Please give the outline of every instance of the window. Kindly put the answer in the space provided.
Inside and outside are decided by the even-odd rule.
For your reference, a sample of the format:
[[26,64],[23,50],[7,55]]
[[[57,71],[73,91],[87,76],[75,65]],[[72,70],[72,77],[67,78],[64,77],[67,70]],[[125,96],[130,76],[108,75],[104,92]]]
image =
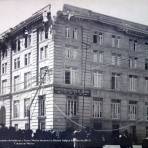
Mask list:
[[47,44],[44,48],[44,58],[47,58],[47,54],[48,46]]
[[78,37],[78,32],[77,28],[74,28],[73,33],[73,39],[76,39],[77,41]]
[[40,79],[41,83],[45,84],[50,83],[51,83],[53,74],[53,70],[52,69],[48,69],[48,66],[44,66],[46,67],[42,67],[40,70]]
[[2,66],[2,74],[6,74],[7,72],[7,63],[3,63]]
[[115,137],[113,136],[117,137],[116,136],[118,137],[119,133],[120,125],[114,121],[113,120],[112,127],[112,136]]
[[20,68],[20,58],[17,58],[17,68]]
[[96,31],[93,36],[93,43],[96,43],[94,44],[99,43],[99,45],[102,45],[103,43],[103,35],[104,34],[100,33],[98,35]]
[[103,73],[101,72],[94,72],[93,75],[93,86],[99,88],[103,87]]
[[116,65],[119,66],[121,65],[121,55],[117,55]]
[[134,40],[134,48],[133,46],[134,50],[135,52],[137,49],[137,45],[138,45],[136,40]]
[[14,124],[15,129],[17,132],[18,128],[18,124]]
[[2,92],[0,93],[5,94],[6,94],[7,88],[8,90],[7,85],[7,80],[5,79],[6,80],[2,80]]
[[120,119],[120,100],[112,100],[111,106],[112,118],[113,119]]
[[104,52],[99,52],[99,57],[98,55],[99,60],[98,58],[99,62],[99,63],[103,63],[104,57]]
[[43,96],[38,96],[39,100],[39,116],[45,116],[45,95],[41,95]]
[[138,59],[139,58],[134,58],[133,67],[136,68],[137,68],[137,65],[138,61],[137,63]]
[[25,55],[24,59],[25,57],[24,64],[26,66],[30,64],[31,54],[32,53],[29,53],[25,54]]
[[16,50],[13,52],[17,52],[20,51],[20,47],[21,49],[20,44],[20,40],[18,38],[16,41]]
[[14,69],[16,69],[20,68],[20,57],[19,57],[15,59],[14,60]]
[[5,51],[1,52],[2,58],[3,59],[7,57],[8,51],[6,48]]
[[65,53],[65,58],[66,58],[70,59],[71,57],[71,51],[68,47],[67,49],[66,47],[65,51],[64,55]]
[[71,74],[70,69],[66,69],[65,72],[65,84],[71,84]]
[[40,29],[39,32],[39,39],[40,43],[41,41],[45,40],[45,30],[44,29]]
[[66,48],[65,51],[65,56],[66,58],[75,60],[77,57],[77,55],[78,53],[76,49],[72,49]]
[[70,38],[70,28],[68,27],[66,27],[65,34],[66,38]]
[[77,59],[77,57],[78,53],[76,49],[74,50],[72,50],[72,58],[73,60]]
[[103,99],[101,98],[93,98],[93,104],[92,108],[93,118],[102,118],[103,110]]
[[97,35],[96,32],[93,36],[93,43],[97,43]]
[[146,133],[145,134],[147,138],[148,136],[148,127],[146,127]]
[[148,77],[145,77],[145,90],[147,94],[148,92]]
[[19,100],[15,100],[13,106],[13,116],[14,118],[18,118],[19,117],[20,105],[20,101]]
[[66,58],[71,58],[72,57],[71,54],[71,50],[67,48],[65,50],[65,54]]
[[50,69],[49,71],[47,66],[40,68],[40,81],[42,84],[46,84],[50,82],[51,80],[51,76],[52,70]]
[[41,131],[45,130],[45,119],[38,119],[38,129],[43,130]]
[[32,87],[31,86],[31,72],[28,72],[24,74],[24,89]]
[[145,59],[145,70],[148,70],[148,59]]
[[137,108],[137,102],[135,101],[129,101],[129,109],[128,107],[129,120],[136,120]]
[[112,47],[115,47],[116,45],[116,39],[114,35],[112,35]]
[[27,48],[31,46],[31,34],[29,34],[25,36],[25,48]]
[[46,59],[47,57],[47,52],[48,46],[46,46],[41,48],[40,49],[40,60]]
[[129,61],[129,68],[132,68],[133,66],[133,60],[130,56]]
[[120,37],[118,35],[117,40],[117,48],[120,48]]
[[137,64],[138,58],[137,57],[133,58],[134,57],[129,57],[129,68],[137,68]]
[[112,65],[116,65],[116,54],[112,54]]
[[78,70],[74,68],[71,68],[71,82],[72,84],[76,84],[80,81],[79,80]]
[[144,45],[145,48],[146,53],[148,50],[148,42],[145,42],[145,47]]
[[120,66],[121,64],[121,55],[116,54],[112,54],[112,65],[115,65]]
[[132,91],[136,91],[137,87],[137,76],[131,75],[129,77],[129,90]]
[[17,67],[17,59],[14,59],[14,69],[18,68]]
[[18,39],[20,40],[20,50],[26,49],[25,48],[25,38]]
[[27,123],[25,123],[25,130],[29,130],[29,124]]
[[129,48],[134,51],[136,51],[138,46],[138,42],[135,40],[129,39]]
[[67,116],[72,117],[77,115],[78,113],[78,97],[74,96],[67,96],[66,108],[66,112]]
[[24,100],[24,117],[28,117],[29,116],[29,112],[30,100],[29,98],[25,99]]
[[119,89],[120,81],[120,74],[114,73],[112,73],[111,82],[111,89]]
[[148,103],[146,103],[145,106],[145,111],[146,117],[146,121],[148,121]]
[[43,59],[44,48],[42,48],[44,47],[40,48],[40,59]]
[[115,47],[120,48],[120,39],[121,41],[120,36],[118,36],[112,35],[112,47]]
[[93,62],[97,63],[98,61],[98,56],[97,52],[93,52]]
[[19,84],[20,83],[19,80],[20,82],[20,77],[18,76],[14,76],[14,91],[18,91],[20,87]]
[[129,39],[129,49],[131,49],[132,51],[133,47],[133,43],[132,39]]
[[65,71],[65,84],[78,84],[79,82],[79,78],[78,69],[74,68],[66,68]]
[[103,43],[103,34],[101,33],[99,33],[99,45],[102,45]]
[[98,52],[100,53],[94,51],[93,54],[93,62],[98,63],[103,63],[104,57],[104,52],[100,51],[102,52]]

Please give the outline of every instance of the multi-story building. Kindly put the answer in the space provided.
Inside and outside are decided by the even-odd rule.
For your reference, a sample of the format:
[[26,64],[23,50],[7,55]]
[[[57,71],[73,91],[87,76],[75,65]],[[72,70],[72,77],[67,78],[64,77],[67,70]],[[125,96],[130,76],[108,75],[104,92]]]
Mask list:
[[[17,128],[28,128],[29,120],[31,128],[34,130],[38,128],[62,130],[68,127],[82,128],[88,126],[100,130],[111,131],[115,129],[123,130],[128,129],[130,133],[137,136],[139,140],[148,134],[148,43],[148,26],[143,25],[100,14],[88,10],[75,7],[68,5],[64,5],[63,10],[57,12],[56,17],[51,17],[50,5],[44,8],[33,15],[28,19],[11,29],[1,35],[1,60],[0,67],[1,71],[0,80],[1,93],[0,98],[0,121],[7,126],[14,126]],[[28,120],[28,111],[30,107],[30,117]]]

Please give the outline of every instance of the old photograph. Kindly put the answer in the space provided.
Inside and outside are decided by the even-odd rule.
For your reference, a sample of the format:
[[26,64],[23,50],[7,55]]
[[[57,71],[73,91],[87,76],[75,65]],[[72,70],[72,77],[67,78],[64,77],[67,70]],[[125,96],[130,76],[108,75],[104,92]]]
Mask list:
[[0,0],[0,148],[148,148],[148,0],[44,0]]

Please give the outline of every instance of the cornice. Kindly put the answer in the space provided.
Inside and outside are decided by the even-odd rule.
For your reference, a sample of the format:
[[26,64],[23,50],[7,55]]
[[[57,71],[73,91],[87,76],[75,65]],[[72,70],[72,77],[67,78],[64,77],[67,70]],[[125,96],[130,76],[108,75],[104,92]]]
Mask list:
[[2,39],[10,35],[12,36],[16,34],[20,31],[22,31],[25,27],[26,29],[29,28],[31,26],[37,24],[35,25],[40,25],[38,24],[42,23],[43,17],[43,11],[46,10],[48,11],[48,14],[52,12],[50,12],[51,6],[52,5],[48,5],[46,6],[32,15],[32,16],[25,20],[20,23],[14,27],[7,30],[1,34],[0,35],[0,39]]
[[105,15],[98,13],[93,12],[89,10],[77,7],[76,7],[69,5],[64,5],[63,9],[64,10],[59,13],[60,15],[62,14],[66,16],[69,21],[71,18],[80,19],[78,20],[92,21],[94,22],[103,24],[115,27],[117,30],[118,31],[123,32],[130,35],[143,38],[148,38],[148,26],[136,23],[121,19]]

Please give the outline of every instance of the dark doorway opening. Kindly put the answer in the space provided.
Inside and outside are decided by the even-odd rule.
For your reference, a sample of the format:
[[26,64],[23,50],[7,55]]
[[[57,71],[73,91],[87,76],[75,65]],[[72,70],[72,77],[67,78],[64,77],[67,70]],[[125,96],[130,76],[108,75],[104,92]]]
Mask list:
[[3,126],[5,126],[6,122],[6,110],[4,106],[2,106],[0,110],[0,124]]
[[119,135],[119,124],[113,124],[112,127],[112,133],[114,137],[115,135],[115,137]]

